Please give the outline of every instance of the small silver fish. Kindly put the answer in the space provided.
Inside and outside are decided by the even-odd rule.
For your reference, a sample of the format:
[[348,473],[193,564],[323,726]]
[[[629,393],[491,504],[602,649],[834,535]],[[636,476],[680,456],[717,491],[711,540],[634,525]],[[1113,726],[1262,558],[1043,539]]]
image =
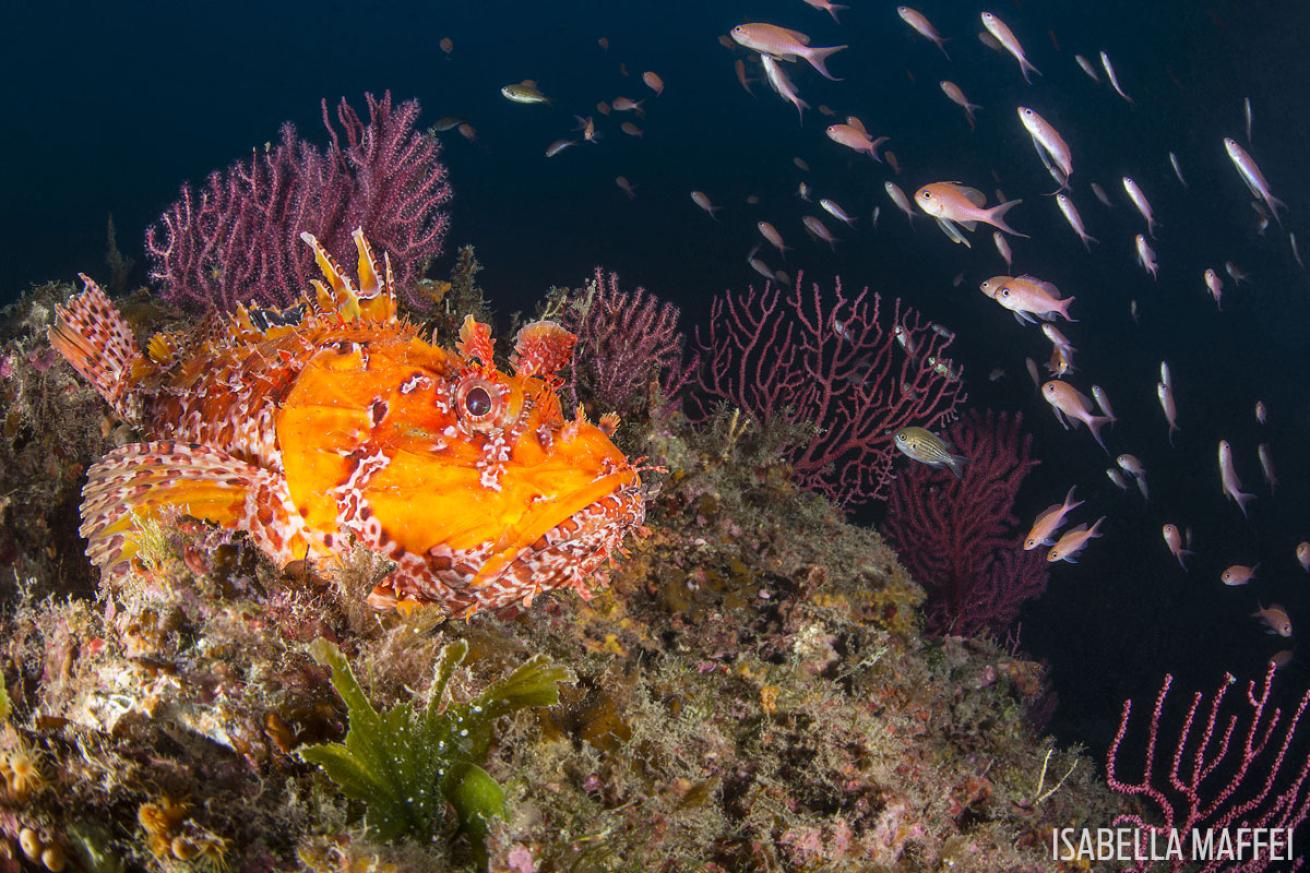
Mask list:
[[1153,280],[1158,280],[1158,262],[1154,251],[1147,242],[1144,235],[1139,233],[1135,237],[1136,258],[1140,266],[1152,276]]
[[1144,499],[1149,501],[1149,491],[1146,478],[1146,468],[1135,455],[1125,453],[1118,456],[1116,460],[1119,467],[1129,476],[1135,480],[1138,488]]
[[847,214],[838,203],[831,199],[827,198],[822,198],[819,202],[821,207],[832,216],[843,222],[848,226],[853,226],[856,219]]
[[1002,257],[1006,264],[1007,270],[1012,270],[1012,250],[1005,236],[999,231],[993,231],[993,241],[998,252]]
[[1100,78],[1091,62],[1087,58],[1080,54],[1075,54],[1075,60],[1084,73],[1096,84],[1100,84]]
[[1110,418],[1112,423],[1118,420],[1114,413],[1106,391],[1098,385],[1093,385],[1091,389],[1092,395],[1103,414]]
[[759,275],[771,280],[776,280],[776,273],[761,259],[757,255],[760,249],[760,245],[758,244],[748,253],[747,262]]
[[1274,219],[1281,225],[1281,218],[1278,213],[1278,207],[1286,208],[1286,204],[1272,194],[1270,187],[1260,168],[1253,158],[1233,138],[1225,138],[1223,142],[1228,155],[1253,197],[1257,197],[1263,202]]
[[1168,425],[1168,437],[1170,445],[1174,446],[1175,433],[1181,430],[1177,423],[1177,408],[1171,386],[1163,381],[1157,383],[1157,398]]
[[1125,176],[1122,180],[1123,187],[1130,200],[1147,223],[1147,229],[1150,236],[1154,239],[1156,236],[1155,232],[1156,222],[1154,218],[1152,207],[1141,188],[1132,177]]
[[1131,105],[1134,103],[1133,99],[1126,94],[1120,85],[1109,57],[1105,51],[1100,51],[1100,59],[1108,79],[1115,92]]
[[1258,235],[1264,236],[1269,226],[1271,220],[1269,215],[1262,202],[1258,201],[1253,201],[1249,204],[1257,217],[1256,227]]
[[893,334],[897,342],[908,355],[912,357],[916,354],[916,343],[908,330],[902,324],[896,324],[893,329]]
[[1102,187],[1095,181],[1090,184],[1091,189],[1096,197],[1102,204],[1108,208],[1113,208],[1112,202]]
[[806,229],[815,237],[829,244],[830,248],[835,251],[836,239],[831,232],[817,216],[807,215],[802,217],[802,222]]
[[1216,271],[1212,268],[1207,268],[1203,274],[1203,281],[1215,302],[1219,310],[1222,311],[1222,300],[1223,284]]
[[1174,172],[1180,183],[1185,189],[1190,188],[1183,175],[1178,157],[1172,150],[1168,154],[1169,160]]
[[1258,457],[1265,480],[1272,495],[1276,490],[1278,482],[1272,457],[1270,448],[1267,442],[1258,444]]
[[1081,215],[1073,201],[1068,195],[1061,192],[1056,194],[1057,205],[1069,224],[1086,248],[1090,253],[1090,242],[1100,242],[1087,232]]
[[906,214],[913,228],[916,213],[904,191],[895,183],[891,181],[885,181],[884,186],[885,190],[892,201],[900,210]]
[[545,149],[545,156],[549,158],[553,157],[569,147],[577,144],[577,141],[565,138],[554,141]]

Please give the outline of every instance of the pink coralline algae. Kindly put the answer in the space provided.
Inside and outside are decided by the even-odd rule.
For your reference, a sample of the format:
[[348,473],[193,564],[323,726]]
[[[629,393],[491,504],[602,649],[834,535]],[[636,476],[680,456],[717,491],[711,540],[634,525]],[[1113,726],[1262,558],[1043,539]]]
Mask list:
[[944,434],[968,460],[961,480],[950,472],[912,463],[896,480],[891,490],[884,532],[912,576],[929,591],[925,612],[930,632],[973,636],[983,633],[1002,634],[1016,618],[1022,603],[1045,592],[1049,570],[1042,550],[1025,551],[1012,506],[1024,478],[1039,462],[1030,456],[1032,437],[1021,432],[1022,415],[995,414],[989,410],[985,415],[972,411]]
[[180,196],[147,231],[146,246],[152,262],[151,277],[160,281],[165,299],[190,308],[230,310],[242,302],[287,306],[310,288],[309,280],[318,276],[311,249],[300,240],[301,232],[312,232],[339,261],[349,264],[354,250],[351,235],[357,227],[391,260],[399,292],[412,305],[420,304],[412,285],[429,260],[440,253],[449,222],[444,206],[452,195],[435,139],[413,129],[421,109],[415,100],[393,106],[389,91],[380,99],[366,95],[369,118],[366,124],[343,98],[335,111],[345,142],[330,119],[327,101],[322,101],[322,116],[332,142],[324,150],[298,138],[293,124],[283,125],[279,144],[253,152],[249,160],[236,162],[225,172],[213,172],[200,192],[184,183]]
[[584,298],[564,313],[563,324],[578,337],[568,377],[568,387],[575,404],[580,393],[585,393],[601,413],[613,411],[628,415],[641,409],[655,387],[665,399],[675,398],[685,379],[682,363],[685,336],[678,327],[679,309],[641,288],[628,292],[620,290],[616,273],[607,274],[598,266]]
[[937,330],[918,312],[895,299],[889,319],[884,316],[881,297],[865,288],[849,299],[837,279],[833,295],[825,295],[816,283],[807,294],[802,274],[789,291],[768,283],[762,291],[730,292],[714,299],[707,331],[696,330],[694,348],[699,359],[694,369],[698,396],[687,400],[691,418],[706,418],[716,403],[736,407],[763,425],[775,421],[812,427],[813,435],[788,455],[798,485],[825,495],[846,508],[884,497],[893,475],[894,432],[908,424],[934,428],[951,420],[965,395],[957,366],[944,356],[954,337]]
[[[1138,781],[1120,781],[1119,751],[1129,724],[1133,702],[1125,700],[1119,729],[1107,753],[1107,783],[1115,792],[1140,797],[1149,810],[1146,816],[1126,814],[1115,817],[1114,826],[1136,828],[1142,855],[1149,850],[1148,842],[1155,834],[1157,856],[1165,851],[1170,833],[1176,831],[1183,842],[1183,859],[1167,861],[1167,869],[1175,873],[1185,868],[1203,873],[1257,873],[1268,870],[1295,870],[1303,868],[1305,853],[1298,851],[1299,860],[1288,862],[1286,842],[1254,853],[1248,849],[1241,860],[1213,860],[1195,867],[1190,866],[1192,829],[1213,834],[1216,848],[1224,832],[1235,841],[1241,829],[1286,829],[1294,832],[1310,815],[1310,759],[1305,750],[1306,737],[1296,735],[1310,700],[1310,691],[1304,692],[1289,717],[1270,700],[1276,666],[1269,664],[1261,687],[1249,680],[1233,711],[1224,710],[1225,699],[1238,681],[1228,674],[1205,706],[1205,694],[1193,693],[1165,774],[1156,771],[1156,752],[1173,675],[1166,675],[1149,722],[1142,775]],[[1145,861],[1129,870],[1146,871],[1155,866]],[[1297,846],[1306,838],[1302,832],[1290,845]],[[1271,857],[1273,848],[1283,859]]]

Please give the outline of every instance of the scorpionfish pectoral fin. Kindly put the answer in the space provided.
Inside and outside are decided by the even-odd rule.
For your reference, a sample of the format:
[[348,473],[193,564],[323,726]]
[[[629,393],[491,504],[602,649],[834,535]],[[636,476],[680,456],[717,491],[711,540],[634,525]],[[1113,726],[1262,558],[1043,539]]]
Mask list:
[[83,274],[84,290],[61,306],[56,306],[57,322],[47,330],[52,347],[102,395],[120,417],[129,421],[135,418],[132,388],[134,367],[142,357],[131,328],[106,295],[93,280]]
[[88,540],[87,556],[110,577],[129,573],[140,550],[141,523],[157,520],[171,512],[209,521],[224,528],[248,531],[258,546],[281,565],[306,556],[310,544],[299,515],[295,512],[280,474],[246,462],[227,453],[208,446],[168,441],[123,445],[92,466],[83,494],[81,535]]

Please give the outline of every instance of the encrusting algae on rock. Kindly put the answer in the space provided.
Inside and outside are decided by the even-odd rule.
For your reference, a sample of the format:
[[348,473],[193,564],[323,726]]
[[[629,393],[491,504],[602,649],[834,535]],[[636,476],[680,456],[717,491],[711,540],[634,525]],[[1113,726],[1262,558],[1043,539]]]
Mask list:
[[[640,484],[647,536],[627,538],[628,553],[590,600],[543,595],[526,611],[523,592],[467,622],[443,622],[444,610],[371,610],[365,597],[397,570],[388,551],[345,541],[339,562],[298,554],[286,566],[255,530],[216,522],[204,512],[223,505],[218,486],[168,511],[151,503],[122,523],[135,549],[94,593],[49,597],[63,583],[47,563],[27,563],[0,605],[0,666],[14,706],[0,733],[0,873],[16,873],[20,856],[32,867],[106,873],[133,871],[453,871],[623,873],[631,870],[968,871],[1045,871],[1050,828],[1110,821],[1107,793],[1093,783],[1094,766],[1040,738],[1048,696],[1040,667],[984,642],[921,636],[922,593],[875,531],[850,524],[832,504],[795,486],[779,447],[795,436],[726,410],[694,427],[672,405],[656,410],[635,407],[619,436],[627,456],[594,433],[597,458],[647,455],[668,471]],[[450,757],[475,778],[477,804],[447,797],[436,758],[377,784],[428,791],[427,827],[378,830],[376,797],[313,759],[345,748],[381,759],[389,747],[415,751],[397,713],[434,718],[477,739]],[[144,385],[206,347],[252,356],[310,328],[361,345],[369,297],[354,320],[308,304],[297,325],[271,323],[288,314],[248,309],[223,333],[187,344],[185,331],[150,345],[169,356],[140,362]],[[103,455],[135,451],[128,428],[94,425],[67,441],[68,421],[26,404],[15,407],[29,456],[66,442],[42,476],[73,483]],[[452,723],[524,665],[552,665],[557,690],[476,726]],[[32,372],[30,334],[15,359],[15,381],[94,411],[93,399],[57,360],[43,375]],[[502,387],[521,377],[489,372],[491,331],[481,324],[468,330],[459,353],[423,352]],[[440,525],[464,504],[422,494],[423,523]],[[363,743],[356,719],[369,708],[390,726],[387,739]],[[150,336],[169,315],[155,312],[123,336]],[[319,352],[324,364],[360,361],[331,347]],[[578,399],[596,414],[605,408],[582,382]],[[638,488],[635,469],[609,481]],[[380,799],[403,810],[405,791]],[[405,409],[397,400],[382,424]]]
[[535,322],[518,331],[510,375],[497,370],[489,327],[466,318],[456,355],[428,344],[398,316],[389,260],[382,271],[359,230],[359,288],[308,233],[327,283],[315,280],[316,297],[280,311],[240,308],[226,324],[212,318],[186,334],[156,334],[141,352],[128,326],[99,288],[85,276],[86,290],[59,311],[50,342],[147,441],[118,448],[91,467],[84,495],[82,532],[93,562],[113,576],[129,572],[138,548],[131,530],[138,519],[180,510],[228,529],[243,530],[278,565],[341,556],[358,542],[397,565],[372,591],[374,606],[432,602],[458,616],[532,599],[542,591],[567,585],[586,596],[628,531],[642,523],[644,508],[639,471],[610,441],[617,420],[565,419],[557,395],[557,371],[569,363],[576,337],[551,322]]

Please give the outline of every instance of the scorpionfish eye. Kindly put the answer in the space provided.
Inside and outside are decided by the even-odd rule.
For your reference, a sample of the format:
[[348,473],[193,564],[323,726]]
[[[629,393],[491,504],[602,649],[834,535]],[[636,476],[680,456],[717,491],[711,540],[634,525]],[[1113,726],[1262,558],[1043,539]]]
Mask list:
[[488,430],[502,425],[501,419],[507,411],[507,391],[481,375],[466,376],[459,384],[455,392],[456,409],[461,419],[471,427],[478,430]]

